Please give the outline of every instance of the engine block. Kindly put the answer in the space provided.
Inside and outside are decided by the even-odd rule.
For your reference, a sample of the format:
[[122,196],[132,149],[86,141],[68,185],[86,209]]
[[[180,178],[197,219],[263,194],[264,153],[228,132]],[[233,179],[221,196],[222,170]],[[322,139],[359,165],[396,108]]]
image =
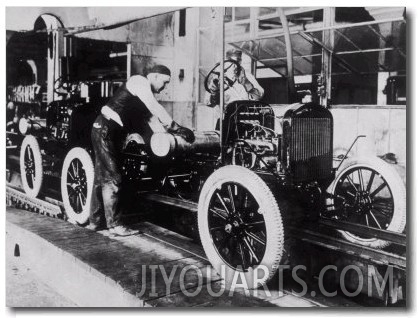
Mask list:
[[252,101],[238,101],[228,105],[224,116],[223,131],[224,151],[231,164],[244,166],[254,170],[275,170],[277,174],[285,175],[289,181],[294,183],[309,182],[328,179],[333,176],[332,158],[333,140],[333,119],[329,110],[317,104],[296,104],[273,107],[264,103]]

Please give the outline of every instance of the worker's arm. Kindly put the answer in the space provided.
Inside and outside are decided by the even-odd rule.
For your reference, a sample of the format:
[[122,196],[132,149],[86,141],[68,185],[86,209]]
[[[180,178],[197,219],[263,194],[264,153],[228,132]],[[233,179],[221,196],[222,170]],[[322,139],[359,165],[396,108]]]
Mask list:
[[243,85],[249,96],[250,101],[251,100],[259,100],[263,97],[264,93],[264,90],[259,84],[255,78],[252,74],[246,74],[245,70],[242,67],[238,80],[238,82]]
[[209,90],[213,93],[211,93],[207,91],[205,93],[204,100],[204,104],[208,106],[213,107],[219,104],[219,95],[220,97],[219,90],[219,79],[214,77],[210,82],[209,85]]
[[151,90],[150,82],[145,78],[141,76],[132,76],[127,83],[127,88],[130,92],[138,97],[146,106],[152,114],[158,118],[168,132],[172,132],[181,136],[188,142],[193,142],[195,138],[193,132],[189,129],[181,126],[175,122],[160,103],[159,104]]
[[208,106],[213,107],[219,104],[219,92],[214,93],[212,94],[208,92],[206,92],[204,98],[204,104]]
[[128,81],[126,85],[128,90],[134,95],[138,97],[145,105],[148,108],[152,115],[156,116],[165,127],[168,127],[172,124],[173,120],[164,108],[156,99],[151,91],[151,87],[149,81],[145,77],[139,76],[132,76]]
[[116,123],[122,127],[123,127],[123,124],[121,119],[118,113],[117,113],[108,106],[106,105],[101,108],[101,114],[108,120],[112,120]]

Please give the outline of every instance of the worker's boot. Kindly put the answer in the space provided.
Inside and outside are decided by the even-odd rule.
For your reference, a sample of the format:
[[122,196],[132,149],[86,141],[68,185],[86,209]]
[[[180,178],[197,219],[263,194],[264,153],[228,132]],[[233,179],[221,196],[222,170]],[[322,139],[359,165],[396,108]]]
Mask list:
[[94,231],[100,231],[105,230],[108,228],[104,225],[98,225],[91,223],[90,223],[84,228]]
[[114,235],[119,236],[127,236],[137,234],[140,232],[137,230],[130,229],[124,226],[120,225],[109,229],[109,232]]

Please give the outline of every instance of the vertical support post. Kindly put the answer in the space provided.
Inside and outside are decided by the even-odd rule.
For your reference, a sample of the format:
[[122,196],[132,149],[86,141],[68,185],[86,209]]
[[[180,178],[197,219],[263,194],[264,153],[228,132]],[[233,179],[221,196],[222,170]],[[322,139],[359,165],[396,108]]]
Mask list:
[[287,71],[288,93],[289,93],[288,100],[289,102],[294,103],[296,98],[296,92],[294,78],[294,72],[293,59],[292,46],[288,24],[287,18],[282,8],[278,8],[278,11],[283,30],[284,34],[284,38],[286,46],[287,60]]
[[256,79],[257,75],[257,62],[256,60],[252,58],[251,61],[251,72],[252,74]]
[[55,56],[55,48],[54,33],[51,29],[47,33],[48,40],[47,61],[47,102],[48,104],[54,101],[54,89],[55,75],[54,77],[55,69],[55,62],[54,64]]
[[[54,61],[55,65],[54,72],[54,82],[61,77],[63,73],[61,62],[61,57],[64,56],[64,39],[63,30],[58,29],[53,31],[55,44],[55,54]],[[60,100],[64,98],[58,94],[54,92],[54,100]]]
[[199,14],[197,14],[198,18],[197,26],[195,37],[195,54],[194,73],[193,82],[194,88],[193,92],[195,104],[194,107],[196,109],[194,119],[193,126],[196,130],[197,129],[198,123],[198,118],[197,120],[198,115],[199,93],[199,87],[200,75],[199,71],[200,67],[200,33],[199,18]]
[[[378,72],[378,76],[377,97],[377,105],[387,105],[387,95],[383,93],[383,91],[387,84],[387,80],[390,76],[390,72],[384,72],[380,71],[382,72]],[[382,23],[378,25],[379,33],[383,35],[388,35],[392,33],[391,29],[394,23]],[[386,51],[380,51],[378,54],[378,65],[386,65],[385,59],[386,55]],[[384,49],[386,45],[385,41],[380,38],[379,47]]]
[[[250,39],[256,39],[258,34],[258,12],[259,8],[257,7],[250,7]],[[234,7],[233,10],[234,12]]]
[[221,42],[220,69],[220,103],[219,101],[220,109],[220,143],[221,155],[220,160],[222,165],[224,163],[224,159],[223,138],[223,128],[224,106],[224,62],[225,40],[225,35],[224,16],[225,8],[221,6],[218,11],[219,27],[219,32],[222,43]]
[[132,45],[133,44],[129,43],[127,45],[127,61],[126,70],[127,80],[131,77],[131,73],[132,71],[131,67],[132,55]]
[[[383,106],[381,105],[387,105],[387,96],[384,92],[385,88],[387,84],[387,79],[389,78],[390,74],[389,72],[378,72],[377,91],[377,105]],[[380,60],[380,56],[382,52],[380,52],[379,54],[379,58]]]
[[41,16],[45,23],[47,31],[47,47],[48,45],[47,54],[47,103],[50,103],[55,100],[59,99],[59,95],[54,92],[54,86],[56,79],[58,79],[61,74],[60,65],[60,56],[64,56],[64,47],[63,43],[64,37],[61,23],[57,18],[49,14],[45,14]]
[[60,66],[60,43],[62,43],[63,38],[62,31],[61,33],[55,29],[55,30],[51,28],[48,32],[48,44],[49,42],[48,48],[47,55],[48,53],[47,62],[47,103],[50,103],[55,100],[59,99],[59,96],[54,92],[54,88],[55,82],[59,77],[61,73]]
[[[323,94],[320,94],[320,104],[327,107],[331,99],[332,61],[332,53],[327,50],[322,49],[322,68],[321,72],[322,80],[322,86],[324,86]],[[323,9],[323,27],[332,27],[335,23],[335,7],[328,7]],[[329,48],[333,53],[334,47],[334,30],[324,30],[323,33],[323,42],[327,48]]]

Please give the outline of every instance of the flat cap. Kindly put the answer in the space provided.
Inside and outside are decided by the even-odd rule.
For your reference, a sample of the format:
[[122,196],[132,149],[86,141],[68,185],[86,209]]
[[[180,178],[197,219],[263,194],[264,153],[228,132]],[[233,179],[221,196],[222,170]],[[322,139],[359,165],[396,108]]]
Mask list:
[[157,73],[165,75],[171,76],[171,72],[169,68],[163,65],[158,64],[149,69],[149,70],[147,74],[153,73]]

